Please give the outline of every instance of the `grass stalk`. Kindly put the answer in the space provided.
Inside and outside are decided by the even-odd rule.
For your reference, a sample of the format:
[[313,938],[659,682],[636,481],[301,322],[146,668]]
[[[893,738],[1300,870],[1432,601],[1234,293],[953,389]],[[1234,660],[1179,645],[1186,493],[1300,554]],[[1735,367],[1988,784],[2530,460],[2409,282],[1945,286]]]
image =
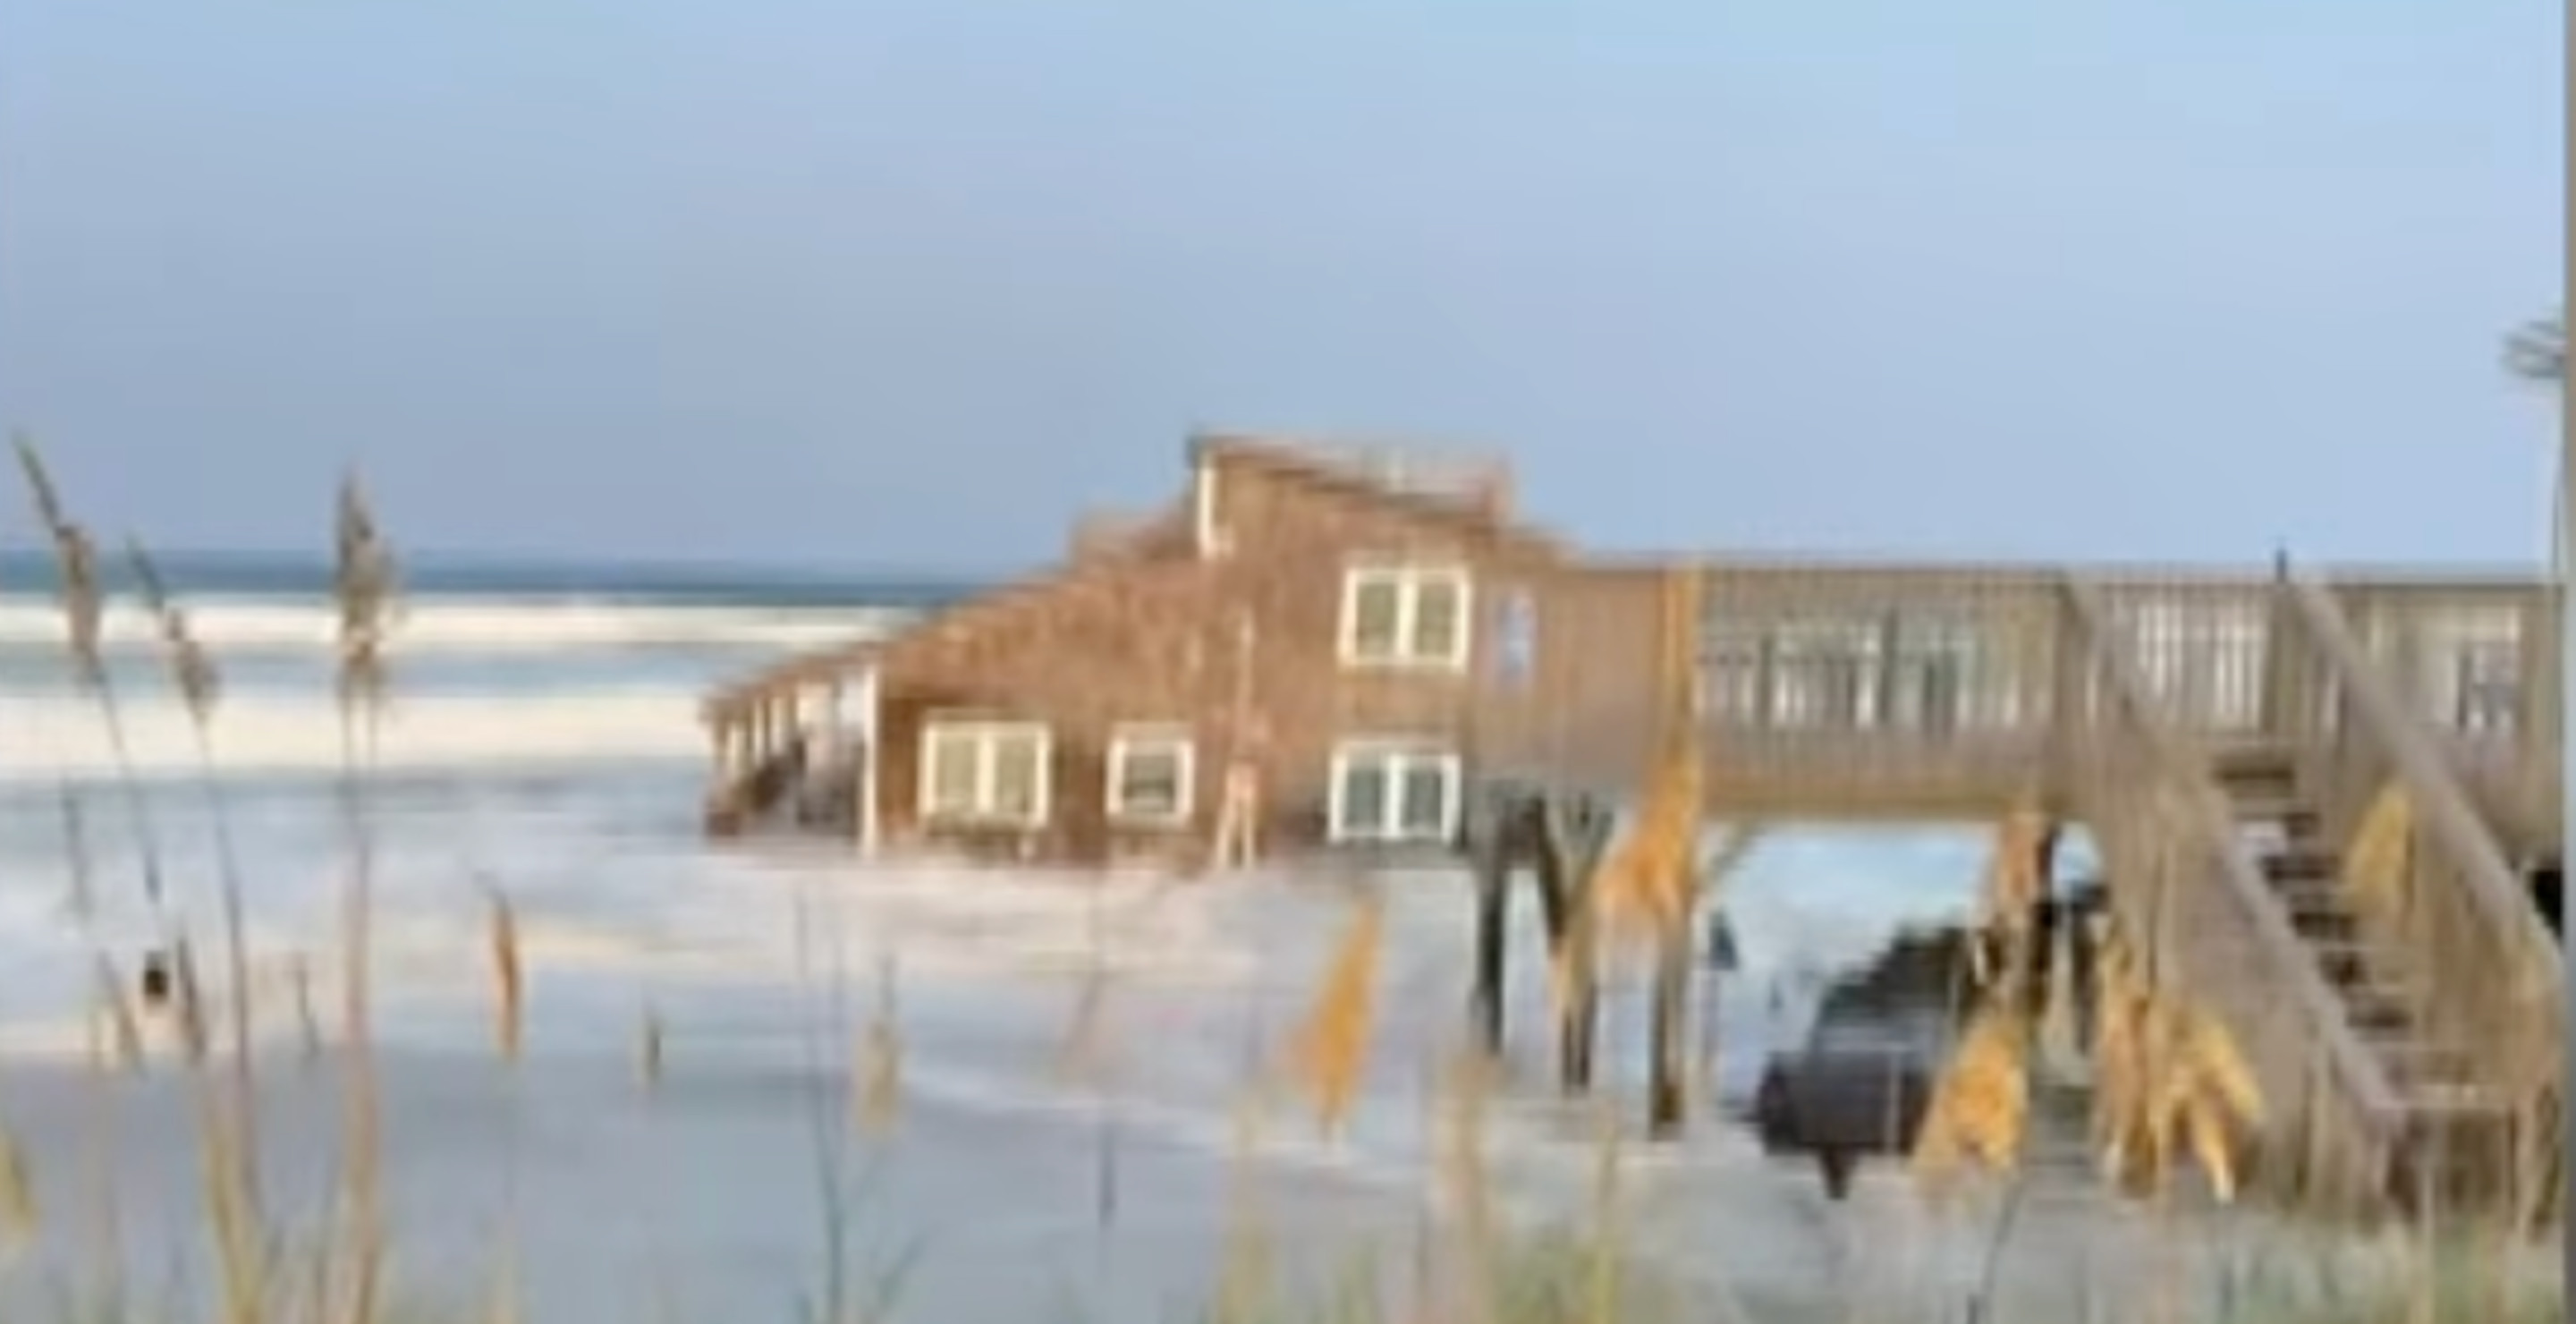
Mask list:
[[[229,1006],[229,1096],[218,1101],[209,1093],[201,1107],[205,1139],[205,1185],[224,1274],[227,1324],[258,1324],[268,1296],[265,1244],[269,1236],[259,1186],[257,1105],[243,887],[228,811],[217,772],[212,726],[222,684],[213,660],[195,636],[186,612],[174,601],[150,554],[139,541],[128,539],[128,559],[146,605],[156,620],[174,687],[188,712],[195,747],[197,775],[216,842]],[[183,943],[174,950],[182,987],[181,1010],[191,1021],[190,1039],[201,1037],[202,1001],[193,963]]]
[[338,711],[341,741],[341,801],[352,858],[342,908],[344,1120],[342,1136],[345,1204],[354,1246],[347,1324],[376,1324],[381,1301],[387,1244],[381,1177],[381,1099],[371,1019],[373,873],[376,843],[367,790],[376,756],[387,682],[384,653],[386,618],[394,588],[392,554],[381,538],[361,485],[354,474],[344,479],[338,498],[334,594],[339,613]]
[[[105,662],[102,639],[104,597],[95,542],[67,512],[40,452],[21,435],[13,442],[25,481],[55,550],[67,655],[77,687],[92,699],[105,734],[142,862],[144,895],[153,914],[174,992],[187,1084],[198,1132],[204,1188],[221,1269],[227,1324],[256,1324],[264,1301],[262,1237],[245,1157],[250,1099],[245,1086],[228,1108],[205,1071],[203,1004],[184,931],[167,910],[161,845],[149,802],[136,769],[115,685]],[[180,689],[201,729],[213,702],[215,675],[138,548],[134,560],[168,641],[173,644]],[[114,1001],[119,1047],[128,1051],[138,1038],[124,1015],[125,1000],[111,973],[105,993]]]

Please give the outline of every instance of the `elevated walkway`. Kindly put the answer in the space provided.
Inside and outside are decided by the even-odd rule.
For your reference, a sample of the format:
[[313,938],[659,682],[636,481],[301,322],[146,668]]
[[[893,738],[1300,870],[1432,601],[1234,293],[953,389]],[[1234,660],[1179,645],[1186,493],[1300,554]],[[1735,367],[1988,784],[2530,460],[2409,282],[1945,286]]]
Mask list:
[[[1985,823],[2031,794],[2092,835],[2123,928],[2147,936],[2160,966],[2226,1020],[2260,1077],[2269,1108],[2262,1175],[2312,1201],[2367,1207],[2438,1199],[2543,1215],[2559,1183],[2538,1156],[2554,1149],[2566,1037],[2564,971],[2555,933],[2561,844],[2557,634],[2549,599],[2533,582],[2311,579],[2284,567],[2262,577],[1711,567],[1703,591],[1699,704],[1711,816],[1766,820],[1947,819]],[[1571,714],[1555,731],[1499,732],[1478,750],[1482,766],[1604,791],[1631,785],[1649,744],[1649,701],[1633,712]],[[2369,832],[2373,881],[2358,878],[2357,839]]]

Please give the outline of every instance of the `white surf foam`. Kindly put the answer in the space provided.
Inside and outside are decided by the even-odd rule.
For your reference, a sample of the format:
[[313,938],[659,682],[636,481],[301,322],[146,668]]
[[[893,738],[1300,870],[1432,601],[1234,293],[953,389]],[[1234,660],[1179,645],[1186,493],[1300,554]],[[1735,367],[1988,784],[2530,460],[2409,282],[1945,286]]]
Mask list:
[[[395,653],[527,653],[655,646],[743,645],[794,648],[824,645],[879,633],[910,614],[902,609],[859,607],[780,608],[691,606],[559,598],[427,597],[403,602],[391,649]],[[325,650],[336,641],[337,618],[329,604],[311,596],[210,596],[184,600],[194,633],[209,650]],[[60,644],[64,625],[57,607],[46,598],[15,594],[0,598],[0,646]],[[111,647],[148,646],[157,638],[157,626],[136,601],[120,599],[109,602],[102,619],[103,641]]]
[[[699,756],[708,748],[698,718],[699,693],[677,687],[640,687],[622,691],[595,691],[572,698],[550,695],[446,695],[393,698],[379,725],[374,757],[377,767],[409,771],[517,765],[574,765]],[[251,695],[228,698],[216,708],[210,728],[213,757],[225,776],[331,774],[344,764],[340,712],[330,696]],[[63,696],[0,695],[0,731],[14,738],[0,744],[0,782],[49,781],[60,777],[101,778],[117,775],[120,762],[104,721],[93,704]],[[194,777],[200,766],[197,736],[181,703],[153,694],[121,702],[119,716],[128,759],[138,775]]]
[[[869,1014],[881,957],[897,956],[909,1077],[975,1107],[1082,1108],[1082,1090],[1050,1074],[1090,987],[1104,987],[1102,1017],[1123,1124],[1214,1148],[1234,1144],[1234,1113],[1251,1078],[1283,1053],[1350,914],[1347,895],[1328,882],[1276,874],[1191,881],[941,864],[862,864],[840,846],[709,852],[684,835],[625,836],[611,822],[625,807],[602,791],[533,801],[492,780],[468,778],[459,800],[388,818],[379,847],[376,946],[380,1030],[387,1042],[488,1053],[491,1030],[487,881],[509,892],[527,965],[531,1053],[614,1058],[632,1053],[643,1004],[665,1017],[673,1071],[802,1068],[820,980],[844,971],[856,1016]],[[1864,957],[1903,913],[1956,910],[1972,892],[1982,852],[1974,841],[1920,835],[1846,841],[1790,836],[1762,846],[1728,887],[1747,974],[1729,982],[1722,1039],[1730,1063],[1763,1050],[1760,979]],[[1425,1145],[1425,1074],[1464,1033],[1471,903],[1455,869],[1378,879],[1391,898],[1371,1080],[1344,1145],[1312,1148],[1312,1161],[1418,1168]],[[387,763],[697,752],[691,693],[669,690],[538,700],[416,700],[399,705],[384,737]],[[345,851],[328,794],[270,790],[233,822],[263,958],[302,954],[317,974],[312,997],[328,1022]],[[80,1046],[90,939],[58,907],[70,870],[31,819],[0,900],[0,1053],[72,1052]],[[1511,1035],[1536,1102],[1497,1120],[1498,1140],[1578,1174],[1588,1142],[1579,1120],[1545,1103],[1548,1008],[1535,905],[1515,906]],[[227,708],[215,736],[226,768],[337,766],[338,736],[330,705],[244,700]],[[211,934],[212,828],[193,796],[171,793],[158,806],[171,886],[196,933]],[[135,897],[130,845],[101,843],[99,938],[129,961],[157,932]],[[24,698],[0,701],[0,732],[58,723],[36,750],[101,769],[109,755],[86,713]],[[1642,1076],[1645,1016],[1633,990],[1609,998],[1602,1046],[1605,1083],[1630,1089]],[[128,725],[139,763],[193,769],[193,741],[177,711],[136,704]],[[0,747],[0,776],[38,766],[15,747]],[[281,1034],[275,980],[268,981],[269,1032]]]

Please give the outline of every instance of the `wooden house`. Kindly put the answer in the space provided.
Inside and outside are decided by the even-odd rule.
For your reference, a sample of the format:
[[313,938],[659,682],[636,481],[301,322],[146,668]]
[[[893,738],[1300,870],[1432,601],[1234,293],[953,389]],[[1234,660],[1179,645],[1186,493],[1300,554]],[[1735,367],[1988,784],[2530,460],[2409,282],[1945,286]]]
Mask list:
[[1445,847],[1459,828],[1471,768],[1493,774],[1529,759],[1626,780],[1648,756],[1660,569],[1587,563],[1513,513],[1509,478],[1499,465],[1332,451],[1241,436],[1201,435],[1189,443],[1187,489],[1146,516],[1084,522],[1064,563],[1045,574],[934,613],[887,638],[788,662],[715,695],[707,710],[722,752],[711,826],[734,831],[784,802],[788,782],[830,789],[805,817],[852,831],[866,845],[958,844],[1024,858],[1090,863],[1146,856],[1190,865],[1248,837],[1266,850],[1322,845]]

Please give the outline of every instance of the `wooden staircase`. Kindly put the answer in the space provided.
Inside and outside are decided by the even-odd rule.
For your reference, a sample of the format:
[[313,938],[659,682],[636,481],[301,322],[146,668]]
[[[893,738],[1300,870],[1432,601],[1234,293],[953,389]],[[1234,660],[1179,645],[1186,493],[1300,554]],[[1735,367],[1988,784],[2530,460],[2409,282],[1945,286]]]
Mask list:
[[[2103,855],[2120,924],[2142,939],[2173,986],[2229,1027],[2256,1072],[2268,1106],[2253,1179],[2275,1195],[2304,1205],[2362,1213],[2425,1207],[2532,1217],[2534,1154],[2565,1059],[2564,962],[2495,824],[2468,793],[2443,739],[2380,671],[2325,589],[2284,575],[2270,593],[2270,629],[2252,667],[2263,694],[2257,711],[2202,709],[2137,665],[2142,646],[2109,593],[2081,581],[2069,585],[2065,691],[2085,720],[2061,751],[2061,781]],[[2403,904],[2356,909],[2343,885],[2343,853],[2374,801],[2393,789],[2407,802]]]
[[2323,806],[2301,783],[2301,760],[2290,750],[2257,750],[2218,760],[2215,770],[2247,850],[2288,924],[2335,996],[2347,1028],[2387,1083],[2397,1111],[2385,1198],[2401,1209],[2446,1208],[2485,1199],[2505,1176],[2495,1161],[2509,1151],[2513,1111],[2509,1095],[2478,1050],[2434,1029],[2427,1014],[2430,975],[2416,949],[2363,923],[2343,880],[2344,851],[2326,834]]

